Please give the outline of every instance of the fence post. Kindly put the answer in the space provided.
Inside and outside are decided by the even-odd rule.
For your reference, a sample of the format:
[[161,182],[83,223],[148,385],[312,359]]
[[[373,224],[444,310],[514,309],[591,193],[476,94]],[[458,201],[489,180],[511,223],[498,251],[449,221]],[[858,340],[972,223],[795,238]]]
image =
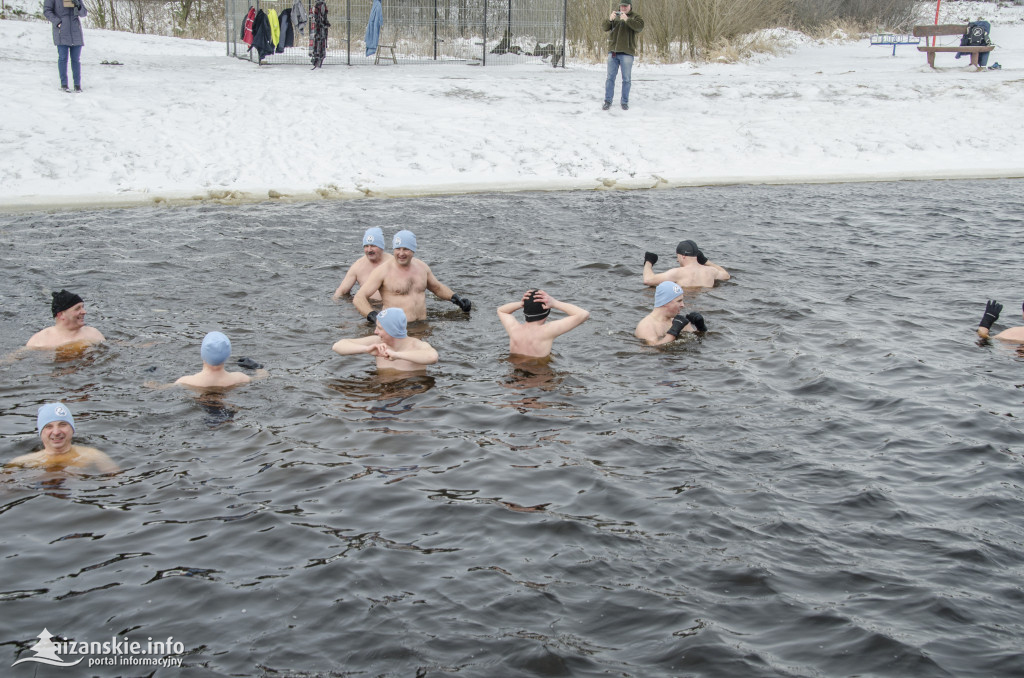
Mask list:
[[433,59],[436,61],[438,57],[438,39],[437,35],[438,23],[438,11],[437,0],[434,0],[433,34]]
[[488,4],[487,0],[484,0],[483,13],[483,29],[482,44],[483,42],[482,51],[482,66],[486,66],[486,42],[487,20]]
[[351,37],[351,0],[346,0],[346,32],[347,37],[346,64],[351,66],[351,44],[352,46]]
[[566,66],[567,46],[567,4],[568,0],[564,0],[563,5],[563,40],[562,59],[561,59],[563,70]]

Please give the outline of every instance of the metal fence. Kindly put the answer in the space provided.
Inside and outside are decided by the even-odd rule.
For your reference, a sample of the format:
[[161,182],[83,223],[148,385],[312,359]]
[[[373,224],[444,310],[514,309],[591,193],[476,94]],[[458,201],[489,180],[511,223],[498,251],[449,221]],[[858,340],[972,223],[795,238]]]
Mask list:
[[[367,57],[365,37],[373,0],[326,0],[329,26],[325,65],[437,64],[442,63],[478,65],[490,65],[534,62],[565,66],[567,0],[382,0],[383,18],[377,54]],[[273,8],[277,14],[292,7],[294,0],[225,0],[225,26],[227,55],[258,62],[258,55],[242,39],[242,30],[250,7],[268,12]],[[263,64],[311,64],[310,29],[303,35],[295,34],[294,47],[278,47],[278,51],[265,57]],[[302,0],[312,21],[314,0]]]

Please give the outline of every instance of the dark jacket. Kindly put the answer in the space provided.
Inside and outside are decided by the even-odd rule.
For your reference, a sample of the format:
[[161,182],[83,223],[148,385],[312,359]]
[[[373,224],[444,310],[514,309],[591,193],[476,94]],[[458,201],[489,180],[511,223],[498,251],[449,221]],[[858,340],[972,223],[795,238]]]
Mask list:
[[77,10],[73,7],[64,7],[62,0],[45,0],[43,13],[46,19],[51,21],[54,44],[60,46],[84,46],[84,37],[80,17],[87,16],[87,11],[83,2],[79,0],[80,6]]
[[256,15],[253,22],[253,43],[249,49],[256,49],[260,61],[262,61],[266,55],[274,53],[275,48],[271,36],[271,27],[267,15],[263,10],[259,10]]
[[603,30],[610,33],[609,40],[609,52],[621,52],[635,56],[637,51],[637,35],[644,30],[644,19],[636,12],[631,10],[627,15],[626,21],[604,19]]

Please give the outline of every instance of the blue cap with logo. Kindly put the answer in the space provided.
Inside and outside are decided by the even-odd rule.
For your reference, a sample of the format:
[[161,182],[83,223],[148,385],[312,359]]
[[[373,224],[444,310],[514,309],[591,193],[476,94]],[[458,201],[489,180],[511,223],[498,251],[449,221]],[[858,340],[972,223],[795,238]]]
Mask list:
[[70,410],[62,403],[48,403],[39,407],[37,417],[37,431],[40,435],[45,426],[50,423],[57,421],[63,421],[68,423],[74,432],[74,421]]
[[683,294],[683,289],[677,284],[671,281],[665,281],[656,286],[654,307],[659,307],[664,306]]
[[401,248],[405,248],[415,252],[417,248],[416,245],[416,237],[411,231],[405,230],[401,230],[394,235],[393,240],[393,249]]
[[385,249],[385,243],[383,231],[378,227],[371,227],[365,231],[363,239],[363,246],[372,245],[380,248],[381,249]]

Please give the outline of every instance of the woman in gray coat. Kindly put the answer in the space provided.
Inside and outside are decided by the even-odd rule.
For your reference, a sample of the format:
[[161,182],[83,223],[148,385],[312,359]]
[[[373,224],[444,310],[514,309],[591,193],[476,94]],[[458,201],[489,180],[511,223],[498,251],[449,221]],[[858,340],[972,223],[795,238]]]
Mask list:
[[81,79],[80,56],[84,40],[80,18],[88,15],[82,0],[44,0],[44,16],[52,23],[53,39],[58,51],[58,70],[60,77],[62,90],[68,93],[67,64],[70,55],[74,88],[74,92],[81,92]]

